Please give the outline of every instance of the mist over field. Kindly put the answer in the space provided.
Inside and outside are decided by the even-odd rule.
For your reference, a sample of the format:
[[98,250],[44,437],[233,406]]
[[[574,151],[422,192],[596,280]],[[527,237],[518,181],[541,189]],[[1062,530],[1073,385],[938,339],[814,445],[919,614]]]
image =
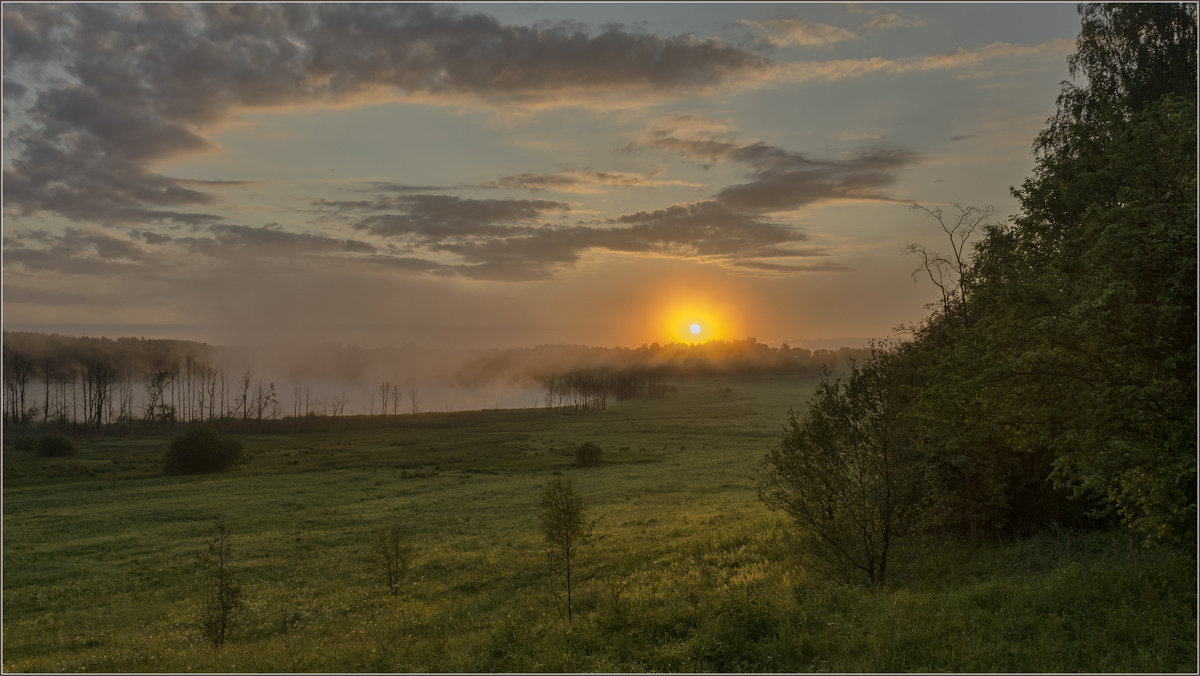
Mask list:
[[154,417],[144,409],[153,375],[170,371],[172,384],[194,390],[208,388],[217,408],[185,414],[202,419],[241,416],[233,399],[247,376],[249,388],[273,388],[273,403],[254,417],[277,418],[300,415],[361,415],[510,408],[534,408],[547,405],[547,386],[554,378],[575,372],[621,373],[635,370],[667,376],[774,374],[817,374],[824,368],[838,370],[867,353],[863,349],[811,350],[787,346],[771,347],[751,340],[715,341],[702,344],[645,345],[635,349],[559,345],[502,349],[431,349],[414,346],[372,348],[324,343],[257,346],[215,346],[189,341],[151,340],[137,338],[97,339],[42,334],[5,332],[4,349],[8,359],[40,371],[25,391],[26,406],[44,419],[78,418],[77,411],[66,414],[68,382],[73,395],[89,368],[100,363],[112,370],[117,389],[127,391],[128,401],[112,398],[105,415],[108,422]]
[[1197,456],[1197,87],[1197,3],[163,3],[22,3],[0,6],[3,129],[2,669],[6,673],[826,673],[1198,673]]

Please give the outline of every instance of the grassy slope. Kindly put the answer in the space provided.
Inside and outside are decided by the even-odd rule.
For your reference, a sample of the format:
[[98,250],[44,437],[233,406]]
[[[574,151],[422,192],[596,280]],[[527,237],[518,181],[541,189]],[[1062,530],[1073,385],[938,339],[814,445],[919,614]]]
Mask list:
[[[1196,668],[1195,563],[1173,552],[1136,550],[1121,534],[1061,535],[1006,542],[901,541],[892,566],[894,582],[879,593],[807,578],[789,558],[785,521],[761,507],[754,493],[754,471],[766,448],[777,440],[787,407],[805,402],[814,382],[771,377],[683,383],[673,398],[619,404],[602,413],[558,414],[535,410],[407,416],[382,421],[355,419],[241,430],[250,460],[231,475],[183,478],[160,475],[169,435],[151,430],[85,440],[77,457],[49,459],[4,447],[4,671],[810,671],[1192,671]],[[596,541],[580,558],[574,627],[567,628],[549,590],[537,525],[537,495],[552,472],[568,473],[599,523]],[[218,516],[229,524],[246,605],[229,643],[217,652],[202,641],[197,625],[201,592],[193,561]],[[395,520],[411,530],[418,545],[415,566],[399,599],[388,595],[363,558],[371,531]],[[606,450],[601,468],[575,469],[571,449],[592,440]]]

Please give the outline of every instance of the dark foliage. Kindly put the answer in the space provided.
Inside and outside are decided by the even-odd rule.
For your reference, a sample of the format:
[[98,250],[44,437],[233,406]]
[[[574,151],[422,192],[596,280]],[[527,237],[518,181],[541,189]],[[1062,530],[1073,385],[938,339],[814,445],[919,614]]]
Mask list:
[[46,457],[61,457],[75,455],[76,449],[72,441],[67,437],[60,435],[53,434],[43,436],[38,440],[37,447],[37,454]]
[[[1147,541],[1194,550],[1196,542],[1197,204],[1196,50],[1197,12],[1195,4],[1081,5],[1083,28],[1070,64],[1072,75],[1086,78],[1084,86],[1064,82],[1056,114],[1035,142],[1035,173],[1013,192],[1022,209],[1009,223],[992,222],[992,209],[958,206],[958,218],[918,205],[941,226],[947,255],[916,244],[908,250],[921,256],[917,274],[939,288],[941,298],[889,360],[868,362],[844,383],[822,383],[805,417],[793,419],[780,449],[767,458],[769,480],[759,486],[767,503],[788,512],[811,542],[809,550],[842,568],[866,571],[884,561],[887,522],[878,510],[889,496],[912,495],[902,523],[911,529],[969,534],[1014,533],[1122,521]],[[873,401],[853,389],[854,382],[896,384],[898,399]],[[860,434],[872,419],[892,421],[896,444]]]
[[577,447],[575,452],[576,464],[586,467],[597,466],[601,464],[602,449],[596,444],[592,442],[586,442],[581,444]]
[[187,432],[173,440],[167,454],[165,470],[170,474],[193,474],[222,472],[231,468],[241,460],[243,451],[241,443],[235,439],[224,437],[211,430],[198,429]]

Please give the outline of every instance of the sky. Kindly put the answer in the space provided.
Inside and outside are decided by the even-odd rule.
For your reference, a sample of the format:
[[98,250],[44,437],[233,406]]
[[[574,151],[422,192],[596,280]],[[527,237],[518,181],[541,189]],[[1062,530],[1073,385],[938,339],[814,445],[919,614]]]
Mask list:
[[673,3],[278,4],[3,3],[3,329],[114,337],[179,338],[219,344],[324,343],[462,348],[517,347],[559,343],[632,347],[655,342],[743,339],[805,347],[857,346],[923,319],[937,289],[911,275],[919,262],[902,251],[911,243],[946,249],[939,225],[913,203],[957,215],[956,205],[993,207],[1000,222],[1018,208],[1009,191],[1033,171],[1032,142],[1051,115],[1080,28],[1070,3]]

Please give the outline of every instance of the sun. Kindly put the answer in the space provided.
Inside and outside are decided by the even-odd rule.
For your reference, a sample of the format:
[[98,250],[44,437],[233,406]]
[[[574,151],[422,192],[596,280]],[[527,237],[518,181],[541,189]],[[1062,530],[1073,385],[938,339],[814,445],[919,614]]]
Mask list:
[[648,290],[642,299],[636,322],[642,328],[642,341],[666,344],[675,343],[694,345],[715,341],[728,341],[744,335],[746,330],[745,316],[750,299],[743,296],[738,288],[725,284],[709,283],[702,279],[680,278],[659,282],[659,287]]
[[719,311],[705,304],[697,303],[682,303],[666,311],[665,322],[668,336],[670,341],[693,344],[725,338],[729,325],[728,319],[723,317]]

